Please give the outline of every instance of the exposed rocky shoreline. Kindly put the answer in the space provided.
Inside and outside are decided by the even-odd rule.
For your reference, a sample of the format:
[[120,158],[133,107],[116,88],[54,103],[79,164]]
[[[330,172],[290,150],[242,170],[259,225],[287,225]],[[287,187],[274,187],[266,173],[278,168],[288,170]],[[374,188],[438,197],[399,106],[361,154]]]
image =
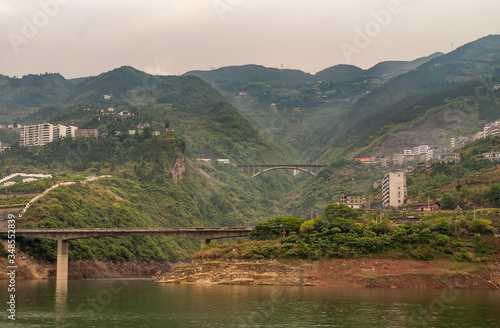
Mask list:
[[335,259],[318,261],[294,261],[258,260],[246,261],[242,260],[210,261],[197,260],[190,263],[176,266],[171,272],[159,277],[158,283],[197,284],[254,285],[272,285],[356,287],[416,288],[422,288],[441,289],[445,288],[464,289],[487,289],[496,290],[500,289],[500,263],[487,264],[471,263],[458,263],[446,261],[424,261],[373,259]]
[[[276,260],[195,260],[191,262],[174,265],[166,262],[114,261],[69,261],[69,279],[130,278],[156,278],[158,283],[195,284],[252,285],[311,286],[354,287],[417,288],[442,289],[446,288],[463,289],[479,289],[500,290],[500,262],[487,264],[477,263],[459,263],[448,261],[425,261],[374,259],[330,259],[318,261]],[[22,279],[55,279],[55,264],[21,257],[18,262],[18,277]],[[0,272],[0,279],[7,279],[5,272]]]

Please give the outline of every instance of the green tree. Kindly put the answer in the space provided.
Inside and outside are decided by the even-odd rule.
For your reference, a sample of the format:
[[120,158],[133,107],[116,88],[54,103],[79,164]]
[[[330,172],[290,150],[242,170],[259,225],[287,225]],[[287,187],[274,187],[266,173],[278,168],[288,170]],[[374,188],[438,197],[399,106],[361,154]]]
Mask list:
[[471,222],[471,231],[474,233],[487,234],[491,234],[493,231],[492,222],[488,220],[480,219],[473,219]]
[[458,192],[454,190],[452,191],[443,193],[441,201],[441,205],[443,209],[453,210],[457,208],[457,206],[459,206],[463,207],[463,199],[459,192]]
[[325,217],[328,221],[332,221],[335,218],[342,218],[355,219],[359,217],[360,213],[357,211],[343,204],[331,204],[326,207],[324,211],[325,213]]
[[451,235],[451,226],[450,221],[446,218],[440,218],[438,219],[437,219],[432,227],[432,230],[438,232],[439,234],[446,235]]
[[279,218],[270,219],[263,222],[257,224],[250,234],[250,238],[260,240],[273,239],[281,236],[283,231],[287,234],[299,231],[303,222],[302,220],[294,217],[277,217]]
[[499,207],[500,205],[500,183],[495,183],[491,185],[489,192],[489,197],[492,204],[493,205],[497,207]]

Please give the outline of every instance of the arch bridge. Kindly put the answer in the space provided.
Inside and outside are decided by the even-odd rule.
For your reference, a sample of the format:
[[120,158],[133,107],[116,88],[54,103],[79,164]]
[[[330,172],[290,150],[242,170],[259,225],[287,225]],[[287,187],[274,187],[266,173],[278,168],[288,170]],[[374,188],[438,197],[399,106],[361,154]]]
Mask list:
[[250,174],[251,173],[253,178],[263,173],[274,170],[294,170],[304,172],[310,174],[314,176],[322,169],[329,165],[325,164],[236,164],[237,168],[241,168],[242,172],[246,172]]

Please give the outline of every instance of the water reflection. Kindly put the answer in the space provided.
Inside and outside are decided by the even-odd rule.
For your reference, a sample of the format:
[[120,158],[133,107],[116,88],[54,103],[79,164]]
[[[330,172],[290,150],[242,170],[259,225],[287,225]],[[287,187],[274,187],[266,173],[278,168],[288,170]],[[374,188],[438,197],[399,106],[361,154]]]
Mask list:
[[[22,281],[16,289],[16,301],[19,316],[15,322],[24,327],[223,327],[268,327],[272,328],[319,327],[341,327],[349,328],[372,327],[406,328],[427,327],[443,328],[454,327],[470,327],[481,328],[500,327],[500,291],[432,290],[350,288],[197,285],[171,285],[129,281],[71,281],[64,283],[53,281]],[[0,320],[0,327],[18,327],[9,323]],[[4,281],[0,281],[0,289],[5,290],[7,286]]]
[[68,285],[68,281],[64,280],[56,280],[55,297],[55,327],[66,327],[66,319],[65,321],[67,309]]

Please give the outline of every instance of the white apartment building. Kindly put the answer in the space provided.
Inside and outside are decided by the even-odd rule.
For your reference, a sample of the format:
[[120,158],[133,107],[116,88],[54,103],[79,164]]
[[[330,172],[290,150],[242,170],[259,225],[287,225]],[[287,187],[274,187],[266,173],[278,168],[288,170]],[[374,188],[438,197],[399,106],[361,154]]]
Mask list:
[[404,204],[404,200],[407,196],[406,177],[403,171],[399,172],[393,172],[389,173],[384,177],[382,185],[383,201],[383,205],[387,207],[389,206],[396,207]]
[[430,146],[428,145],[420,145],[419,148],[419,154],[427,154],[427,151],[430,150]]
[[434,157],[434,151],[433,149],[429,149],[428,151],[427,149],[426,156],[426,161],[429,161],[433,159]]
[[74,137],[77,129],[75,126],[53,125],[49,123],[40,124],[24,126],[20,128],[20,146],[42,146],[54,140],[54,138],[70,137]]
[[483,129],[484,137],[491,136],[498,136],[499,134],[500,125],[500,121],[495,121],[495,122],[484,125]]
[[53,137],[56,138],[66,137],[66,133],[67,127],[63,125],[58,124],[53,126]]
[[70,137],[74,138],[76,135],[76,130],[78,130],[78,127],[74,126],[67,126],[66,129],[66,137]]
[[49,123],[44,123],[40,124],[32,125],[20,127],[20,146],[42,146],[52,141],[54,136],[54,126]]

